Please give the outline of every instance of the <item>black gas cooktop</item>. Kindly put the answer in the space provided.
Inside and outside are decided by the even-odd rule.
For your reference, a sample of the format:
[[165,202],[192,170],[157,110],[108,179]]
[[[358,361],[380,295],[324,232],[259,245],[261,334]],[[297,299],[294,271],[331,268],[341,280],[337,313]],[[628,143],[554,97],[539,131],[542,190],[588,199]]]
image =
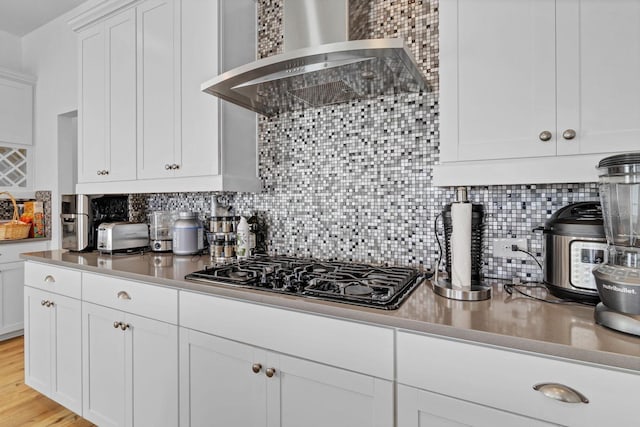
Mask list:
[[200,282],[244,287],[272,292],[281,293],[385,309],[397,309],[407,296],[429,275],[411,268],[399,267],[379,267],[371,265],[279,256],[256,256],[243,260],[239,260],[232,263],[216,264],[199,271],[186,275],[186,279]]

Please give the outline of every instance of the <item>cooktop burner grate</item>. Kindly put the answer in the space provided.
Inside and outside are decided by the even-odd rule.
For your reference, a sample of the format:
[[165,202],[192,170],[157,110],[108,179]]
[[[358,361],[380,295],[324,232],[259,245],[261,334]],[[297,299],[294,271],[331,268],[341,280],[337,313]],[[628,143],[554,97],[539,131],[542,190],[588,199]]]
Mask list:
[[419,273],[416,269],[400,267],[380,267],[363,264],[326,261],[280,256],[255,256],[248,259],[226,264],[216,264],[199,271],[186,275],[186,279],[205,283],[230,285],[333,301],[385,309],[396,309],[415,287],[430,275]]

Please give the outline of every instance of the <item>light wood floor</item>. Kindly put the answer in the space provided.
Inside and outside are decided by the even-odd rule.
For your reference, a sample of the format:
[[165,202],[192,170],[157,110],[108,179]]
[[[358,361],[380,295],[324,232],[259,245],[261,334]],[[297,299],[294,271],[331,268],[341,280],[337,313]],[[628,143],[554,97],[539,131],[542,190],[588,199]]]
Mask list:
[[54,426],[58,427],[69,426],[88,427],[94,425],[85,420],[32,389],[24,384],[24,366],[23,337],[18,337],[0,343],[0,426],[5,427],[44,426]]

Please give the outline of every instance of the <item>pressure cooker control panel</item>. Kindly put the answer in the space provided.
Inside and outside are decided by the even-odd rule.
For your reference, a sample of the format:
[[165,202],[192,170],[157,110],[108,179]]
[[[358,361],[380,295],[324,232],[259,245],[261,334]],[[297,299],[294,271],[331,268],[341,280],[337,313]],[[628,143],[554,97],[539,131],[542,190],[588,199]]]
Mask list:
[[596,285],[592,270],[599,265],[606,261],[607,253],[607,244],[598,242],[588,241],[572,241],[570,248],[571,257],[570,260],[570,282],[573,287],[582,288],[597,290]]

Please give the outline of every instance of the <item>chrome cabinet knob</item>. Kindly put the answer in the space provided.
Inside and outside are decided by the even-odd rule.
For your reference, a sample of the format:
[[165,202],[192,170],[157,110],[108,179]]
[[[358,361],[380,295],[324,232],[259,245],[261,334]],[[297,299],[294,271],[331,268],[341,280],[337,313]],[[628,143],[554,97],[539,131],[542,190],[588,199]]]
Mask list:
[[128,293],[124,291],[121,291],[117,293],[117,298],[123,300],[131,300],[131,298]]
[[46,306],[47,302],[46,300],[42,300],[41,303],[42,306]]
[[544,142],[550,141],[552,137],[552,133],[548,131],[542,131],[539,135],[539,139]]
[[102,174],[100,170],[98,170],[97,173],[97,175],[101,175]]
[[53,301],[48,301],[46,306],[49,307],[51,307],[55,305]]
[[104,175],[109,175],[109,171],[107,170],[102,171],[104,172]]
[[165,170],[170,170],[172,169],[172,165],[166,164],[165,165]]
[[576,136],[576,131],[572,129],[566,129],[562,134],[562,135],[565,140],[571,140],[575,138]]
[[113,323],[113,327],[116,329],[120,327],[121,326],[121,322],[116,321]]
[[129,324],[121,323],[120,322],[120,327],[122,331],[129,329],[130,327],[130,325]]
[[274,376],[276,372],[275,368],[267,368],[265,372],[265,375],[270,378]]
[[257,374],[258,373],[262,370],[262,365],[258,363],[256,363],[252,365],[252,371]]
[[176,164],[173,164],[172,167],[172,169],[176,170],[180,168],[180,165]]
[[566,403],[589,403],[589,400],[584,395],[572,388],[562,384],[556,383],[541,383],[533,386],[533,389],[542,393],[545,397]]
[[53,276],[49,275],[47,275],[46,277],[45,275],[44,282],[51,283],[55,283],[55,280]]

